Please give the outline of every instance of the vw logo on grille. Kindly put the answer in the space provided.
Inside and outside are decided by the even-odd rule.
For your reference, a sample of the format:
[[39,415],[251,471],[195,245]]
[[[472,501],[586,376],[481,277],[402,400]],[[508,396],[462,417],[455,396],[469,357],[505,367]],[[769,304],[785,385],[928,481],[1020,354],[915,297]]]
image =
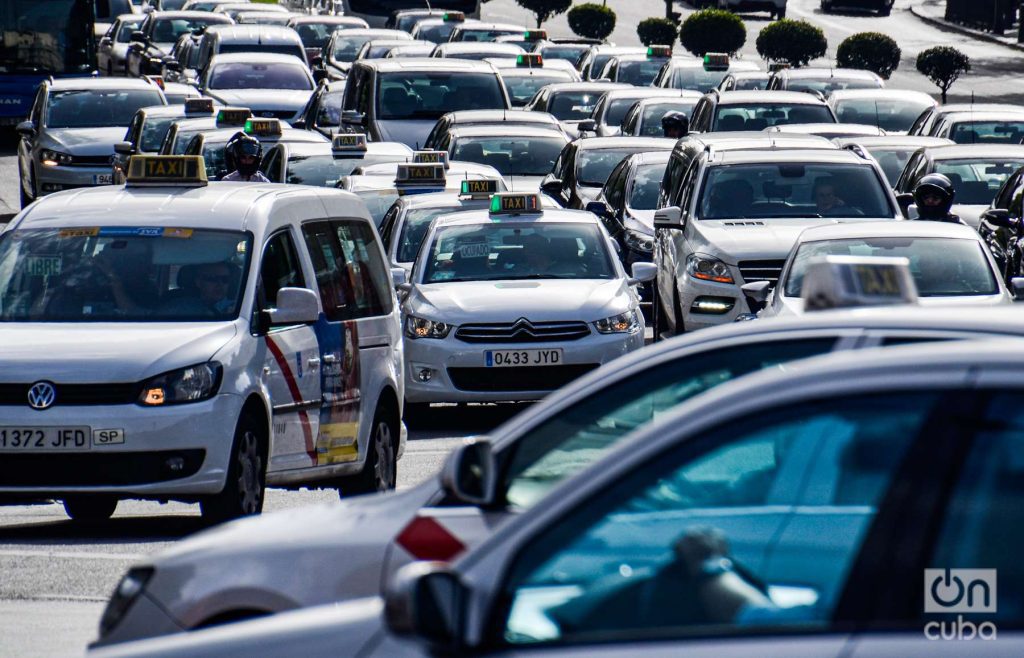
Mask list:
[[47,382],[37,382],[28,390],[28,402],[31,407],[38,410],[43,410],[48,408],[53,405],[56,397],[56,391],[53,385]]

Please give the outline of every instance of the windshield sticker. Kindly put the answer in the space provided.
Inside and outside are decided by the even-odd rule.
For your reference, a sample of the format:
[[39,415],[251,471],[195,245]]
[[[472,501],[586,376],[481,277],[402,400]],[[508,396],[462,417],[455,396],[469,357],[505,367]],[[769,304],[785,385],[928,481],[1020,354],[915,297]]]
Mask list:
[[461,258],[465,259],[480,258],[484,258],[488,256],[490,251],[488,242],[478,242],[476,243],[472,243],[460,245],[458,248],[458,253]]
[[100,227],[89,227],[85,228],[63,229],[58,234],[60,238],[91,237],[97,236],[100,231]]
[[193,234],[193,229],[183,228],[165,228],[163,231],[163,237],[187,239],[191,238]]
[[41,277],[61,274],[62,260],[61,256],[31,256],[25,258],[24,263],[25,268],[29,276],[36,276]]

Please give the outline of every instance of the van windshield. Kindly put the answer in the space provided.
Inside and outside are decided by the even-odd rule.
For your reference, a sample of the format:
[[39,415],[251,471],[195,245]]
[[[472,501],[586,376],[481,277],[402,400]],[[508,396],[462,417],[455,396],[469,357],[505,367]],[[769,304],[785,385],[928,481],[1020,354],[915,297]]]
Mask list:
[[172,322],[229,320],[238,316],[253,239],[243,232],[151,226],[138,227],[119,226],[29,229],[12,230],[0,235],[0,322]]
[[413,119],[436,120],[447,112],[482,109],[508,109],[499,77],[492,73],[429,71],[397,71],[379,75],[377,92],[378,105],[377,118],[382,120]]

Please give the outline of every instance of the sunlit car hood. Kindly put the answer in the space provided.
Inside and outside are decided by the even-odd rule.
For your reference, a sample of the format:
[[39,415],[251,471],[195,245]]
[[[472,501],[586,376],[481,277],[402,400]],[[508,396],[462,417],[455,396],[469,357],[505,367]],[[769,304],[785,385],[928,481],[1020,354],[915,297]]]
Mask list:
[[981,214],[991,206],[987,205],[978,205],[956,204],[951,207],[951,212],[957,215],[971,227],[977,229],[981,221]]
[[532,193],[539,192],[540,184],[544,179],[544,176],[530,176],[510,175],[504,177],[511,192]]
[[[840,223],[844,221],[863,221],[843,218],[783,218],[767,220],[750,218],[746,219],[714,220],[695,220],[695,228],[703,237],[702,242],[714,245],[712,254],[728,264],[735,265],[741,260],[752,259],[785,259],[801,232],[808,227]],[[697,243],[694,250],[708,249]]]
[[43,148],[49,148],[74,155],[86,156],[109,155],[114,155],[114,144],[124,140],[128,127],[102,127],[100,128],[80,128],[48,129],[40,136],[39,145]]
[[407,119],[399,120],[377,120],[375,123],[380,135],[380,141],[390,141],[403,143],[411,148],[416,149],[426,142],[426,139],[436,122],[432,120]]
[[654,235],[654,210],[647,210],[629,209],[629,213],[625,216],[623,224],[625,228],[649,235]]
[[155,323],[0,323],[3,339],[0,343],[0,381],[13,383],[32,382],[44,379],[59,383],[123,383],[138,382],[161,373],[210,360],[236,333],[235,323]]
[[412,314],[457,325],[468,323],[513,322],[522,317],[532,321],[596,321],[628,310],[632,301],[626,279],[600,280],[589,279],[575,280],[554,280],[523,280],[421,284],[415,285],[405,306]]

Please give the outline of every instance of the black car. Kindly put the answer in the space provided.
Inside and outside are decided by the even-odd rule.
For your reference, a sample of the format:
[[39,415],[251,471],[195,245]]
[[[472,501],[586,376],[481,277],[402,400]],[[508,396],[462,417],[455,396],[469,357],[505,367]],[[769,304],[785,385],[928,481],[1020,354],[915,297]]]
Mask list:
[[318,131],[329,139],[340,130],[342,103],[347,83],[343,80],[333,82],[321,81],[311,96],[309,102],[300,114],[298,119],[291,123],[293,128]]
[[1004,274],[1004,278],[1008,282],[1013,278],[1021,275],[1024,264],[1024,229],[1022,201],[1024,201],[1024,167],[1020,167],[1006,179],[992,202],[990,207],[981,213],[978,229]]
[[232,24],[231,18],[225,15],[209,12],[185,11],[151,12],[144,20],[137,31],[132,34],[126,57],[126,71],[129,76],[156,75],[161,73],[165,62],[180,37],[187,32],[199,32],[213,24]]

